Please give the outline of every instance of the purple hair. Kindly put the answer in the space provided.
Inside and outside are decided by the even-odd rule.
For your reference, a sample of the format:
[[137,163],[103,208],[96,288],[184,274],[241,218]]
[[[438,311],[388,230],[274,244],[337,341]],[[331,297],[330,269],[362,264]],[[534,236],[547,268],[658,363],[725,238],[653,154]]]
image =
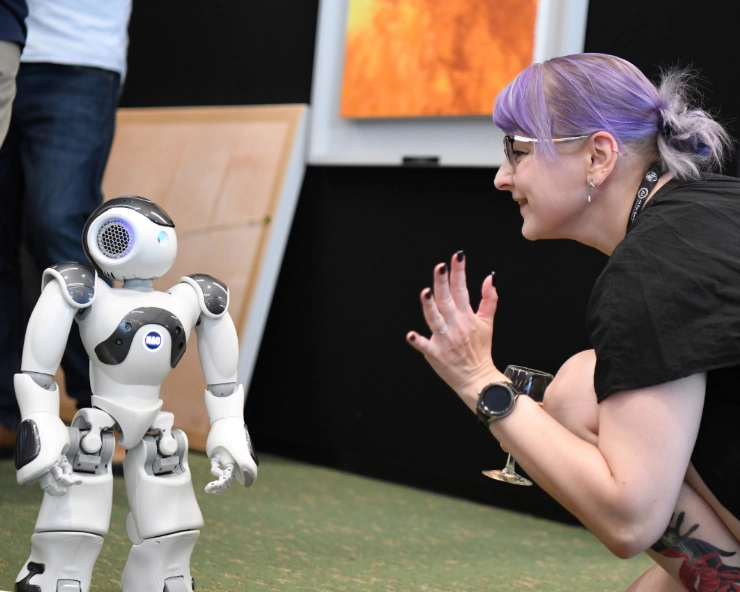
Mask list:
[[670,171],[680,178],[698,178],[702,171],[721,166],[725,151],[730,147],[730,139],[723,127],[702,110],[691,106],[692,97],[696,95],[691,74],[684,70],[670,70],[663,73],[658,89],[634,65],[618,57],[602,54],[578,54],[553,59],[532,65],[520,73],[497,97],[493,115],[494,121],[501,129],[541,140],[535,146],[547,160],[557,161],[557,152],[552,138],[592,134],[598,131],[606,131],[613,135],[620,147],[628,147],[646,158],[645,165],[660,162],[664,171]]

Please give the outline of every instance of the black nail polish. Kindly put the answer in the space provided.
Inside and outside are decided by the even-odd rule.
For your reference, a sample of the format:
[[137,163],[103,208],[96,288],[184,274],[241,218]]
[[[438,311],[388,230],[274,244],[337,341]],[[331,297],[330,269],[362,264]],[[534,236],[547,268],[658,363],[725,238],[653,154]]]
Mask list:
[[496,272],[494,271],[495,272],[491,272],[492,284],[492,286],[496,287]]
[[447,271],[447,265],[445,264],[443,264],[439,271],[439,272],[441,275],[445,275]]
[[428,289],[424,296],[425,299],[429,300],[431,299],[433,295],[433,291],[432,289]]
[[456,253],[456,258],[458,262],[462,262],[464,260],[465,256],[464,252],[465,251],[461,250]]
[[408,339],[411,341],[415,341],[415,335],[411,334],[413,335],[410,335]]

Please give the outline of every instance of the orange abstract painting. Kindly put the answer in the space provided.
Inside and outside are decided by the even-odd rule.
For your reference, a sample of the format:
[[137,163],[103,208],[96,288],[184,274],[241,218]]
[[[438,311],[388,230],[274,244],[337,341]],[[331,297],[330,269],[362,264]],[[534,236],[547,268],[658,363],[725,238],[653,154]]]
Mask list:
[[341,117],[364,118],[475,115],[491,114],[494,96],[523,69],[532,63],[533,55],[537,0],[350,0],[341,103]]

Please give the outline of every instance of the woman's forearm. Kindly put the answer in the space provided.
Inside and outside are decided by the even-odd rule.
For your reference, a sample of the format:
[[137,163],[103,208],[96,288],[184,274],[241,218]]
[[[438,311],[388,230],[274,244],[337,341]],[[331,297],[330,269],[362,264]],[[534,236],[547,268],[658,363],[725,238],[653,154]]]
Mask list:
[[527,397],[519,397],[514,411],[505,419],[491,423],[491,432],[539,485],[574,515],[618,557],[629,557],[643,551],[655,542],[663,532],[675,502],[662,499],[645,504],[631,480],[645,478],[639,474],[623,475],[616,474],[599,448],[577,437],[542,410],[539,405]]

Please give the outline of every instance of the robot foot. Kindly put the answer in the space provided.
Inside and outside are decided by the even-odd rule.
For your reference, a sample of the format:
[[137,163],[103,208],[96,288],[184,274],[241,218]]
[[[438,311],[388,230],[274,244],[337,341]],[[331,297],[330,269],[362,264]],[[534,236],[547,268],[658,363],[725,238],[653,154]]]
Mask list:
[[147,539],[132,547],[123,572],[121,583],[123,592],[193,592],[194,588],[193,578],[190,573],[190,557],[200,532],[195,529]]
[[79,532],[43,532],[32,535],[32,550],[29,559],[18,575],[14,592],[89,592],[93,567],[102,547],[103,540],[102,536]]

